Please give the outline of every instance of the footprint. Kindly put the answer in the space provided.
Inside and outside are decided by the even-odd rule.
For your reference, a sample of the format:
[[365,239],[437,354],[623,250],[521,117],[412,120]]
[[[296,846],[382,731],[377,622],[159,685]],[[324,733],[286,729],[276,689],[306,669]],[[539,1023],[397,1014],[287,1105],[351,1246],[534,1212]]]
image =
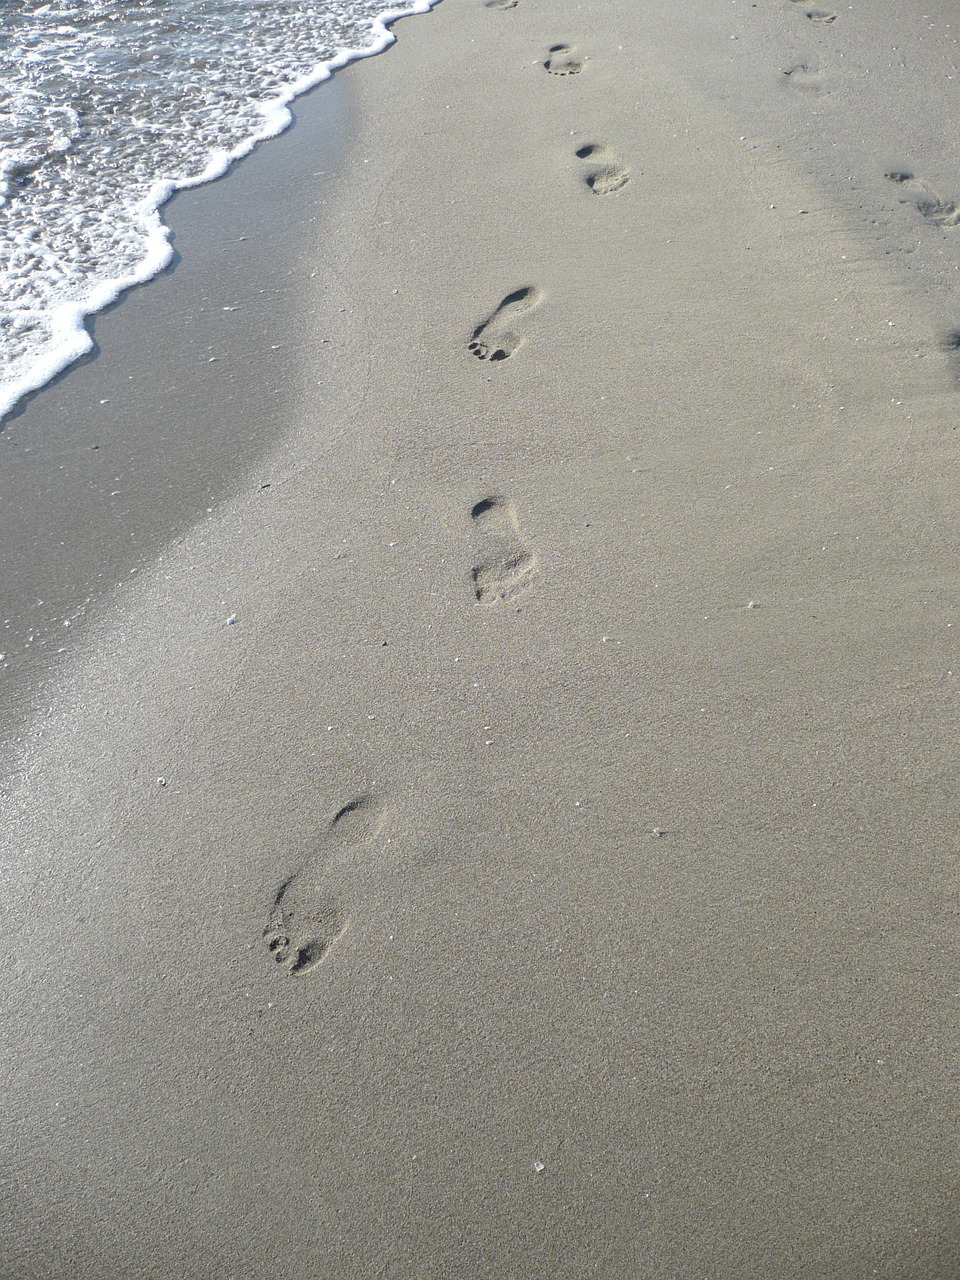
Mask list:
[[904,171],[893,171],[886,174],[887,179],[903,187],[910,195],[901,203],[913,203],[925,219],[939,226],[949,228],[960,226],[960,209],[954,201],[943,199],[926,180]]
[[796,64],[788,68],[783,69],[782,74],[791,88],[805,93],[816,94],[827,92],[827,77],[815,59],[809,61]]
[[583,63],[576,55],[573,47],[563,44],[557,44],[550,47],[548,55],[543,64],[549,74],[563,76],[579,74],[583,68]]
[[504,10],[513,8],[517,6],[518,0],[484,0],[484,7]]
[[585,174],[584,181],[596,195],[607,195],[619,190],[629,181],[629,169],[620,163],[614,155],[605,148],[597,144],[586,144],[576,151],[577,158],[591,161],[591,167]]
[[[818,7],[805,7],[804,11],[805,17],[813,22],[824,25],[831,24],[836,20],[838,15],[834,12],[825,10]],[[797,3],[804,4],[806,0],[793,0],[793,3]]]
[[960,385],[960,329],[956,329],[942,335],[939,344],[940,348],[947,357],[950,370],[955,383]]
[[511,327],[514,321],[533,310],[540,302],[542,295],[539,290],[532,286],[519,289],[506,296],[489,317],[476,328],[467,347],[479,359],[497,361],[509,359],[523,343],[523,336],[513,331]]
[[349,920],[335,895],[342,882],[349,880],[351,865],[371,853],[371,846],[383,823],[383,812],[372,797],[362,796],[343,807],[332,819],[318,847],[279,889],[263,935],[274,960],[293,975],[305,974],[321,963],[349,926]]
[[531,585],[539,570],[537,557],[526,547],[521,539],[519,521],[514,507],[506,498],[495,495],[483,499],[474,505],[470,513],[471,520],[481,533],[482,550],[471,574],[476,600],[483,605],[493,605],[518,595]]
[[941,350],[948,357],[953,376],[956,382],[960,384],[960,329],[955,329],[942,335],[939,344]]

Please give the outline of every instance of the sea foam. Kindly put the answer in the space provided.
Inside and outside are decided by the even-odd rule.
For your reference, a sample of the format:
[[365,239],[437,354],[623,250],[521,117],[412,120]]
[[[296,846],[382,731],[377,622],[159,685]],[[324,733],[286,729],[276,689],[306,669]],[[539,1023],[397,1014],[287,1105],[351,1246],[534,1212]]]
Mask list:
[[0,419],[93,347],[86,319],[164,269],[174,257],[161,209],[176,191],[214,181],[261,143],[283,132],[294,119],[289,105],[352,60],[376,55],[396,40],[388,27],[400,17],[427,12],[438,0],[416,0],[402,7],[383,7],[375,0],[133,0],[87,0],[82,6],[65,1],[6,0],[4,40],[0,44],[0,74],[11,87],[0,116]]

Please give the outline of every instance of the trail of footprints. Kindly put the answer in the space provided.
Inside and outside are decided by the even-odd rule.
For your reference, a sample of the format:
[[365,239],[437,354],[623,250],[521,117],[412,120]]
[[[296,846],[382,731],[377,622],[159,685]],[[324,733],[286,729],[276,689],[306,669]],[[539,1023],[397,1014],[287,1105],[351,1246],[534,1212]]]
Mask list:
[[[942,196],[928,180],[907,170],[888,171],[884,176],[903,190],[902,203],[914,205],[923,218],[934,225],[949,229],[960,227],[960,205],[956,200]],[[822,92],[825,86],[825,76],[817,61],[813,59],[784,69],[783,74],[795,88],[809,92]],[[791,0],[792,3],[802,5],[805,18],[820,24],[831,24],[837,19],[837,13],[806,4],[804,0]]]
[[[885,173],[885,178],[903,190],[901,204],[912,204],[924,219],[935,226],[949,230],[960,226],[960,200],[943,196],[928,180],[908,170],[893,170]],[[818,93],[824,91],[826,78],[816,58],[783,69],[783,74],[792,86],[802,91]],[[828,25],[836,21],[838,15],[834,12],[807,4],[805,0],[791,0],[791,3],[801,5],[805,18],[817,24]],[[953,357],[960,353],[960,329],[941,338],[941,348]]]
[[[293,874],[283,882],[277,892],[262,933],[265,948],[277,966],[292,977],[311,973],[321,966],[351,925],[347,904],[362,888],[364,864],[376,854],[376,844],[385,820],[382,808],[372,796],[359,796],[335,813],[316,845]],[[470,577],[475,602],[488,607],[517,599],[531,587],[539,572],[538,558],[524,542],[515,506],[501,494],[480,498],[468,514],[476,545]],[[543,294],[534,286],[525,286],[508,293],[472,333],[468,347],[479,360],[499,362],[512,357],[525,340],[524,322],[540,303]],[[598,193],[626,180],[613,157],[594,144],[581,149],[580,158],[591,161],[585,180]],[[554,46],[545,64],[551,74],[576,74],[582,65],[568,46]],[[486,8],[513,8],[518,0],[485,0]]]
[[[525,286],[507,294],[487,317],[474,329],[468,341],[468,350],[478,359],[495,363],[510,359],[525,342],[524,318],[540,304],[542,294],[535,286]],[[582,180],[595,195],[604,196],[619,191],[629,180],[630,171],[612,151],[597,143],[587,143],[577,149],[576,157],[585,163]],[[583,68],[583,62],[572,45],[557,43],[550,47],[542,65],[553,76],[577,75]],[[511,7],[517,0],[484,0],[485,7]]]
[[[333,816],[316,845],[293,874],[283,882],[277,892],[262,935],[268,953],[283,971],[293,977],[308,974],[322,964],[349,928],[351,920],[346,903],[361,897],[367,864],[378,854],[377,843],[386,818],[382,807],[372,796],[364,795],[349,802]],[[539,572],[538,558],[524,542],[515,506],[502,495],[490,495],[473,504],[469,518],[476,537],[476,554],[470,575],[475,601],[488,607],[514,600],[531,587]]]

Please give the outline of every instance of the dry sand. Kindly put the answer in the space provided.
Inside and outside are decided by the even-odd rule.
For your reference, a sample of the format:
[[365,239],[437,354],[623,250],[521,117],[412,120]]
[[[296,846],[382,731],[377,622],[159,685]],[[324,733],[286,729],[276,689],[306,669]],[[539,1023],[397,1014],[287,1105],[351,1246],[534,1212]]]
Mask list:
[[[957,357],[960,165],[956,23],[946,5],[672,4],[451,1],[400,28],[397,48],[348,70],[302,105],[300,125],[194,201],[211,228],[236,214],[238,183],[261,181],[273,205],[301,201],[281,241],[207,281],[189,324],[161,301],[179,272],[121,304],[99,330],[105,354],[38,397],[10,428],[22,445],[66,408],[76,440],[97,431],[100,398],[131,437],[157,439],[175,406],[182,434],[215,432],[209,513],[173,510],[162,485],[143,487],[143,539],[114,558],[134,580],[93,595],[55,659],[11,665],[5,806],[4,1162],[14,1185],[2,1208],[3,1276],[21,1280],[512,1277],[749,1280],[875,1277],[950,1280],[960,1274],[957,1225]],[[350,102],[350,142],[332,184],[316,176],[310,128],[328,93]],[[159,348],[170,393],[140,382]],[[141,357],[110,363],[111,325]],[[248,443],[231,455],[230,421]]]

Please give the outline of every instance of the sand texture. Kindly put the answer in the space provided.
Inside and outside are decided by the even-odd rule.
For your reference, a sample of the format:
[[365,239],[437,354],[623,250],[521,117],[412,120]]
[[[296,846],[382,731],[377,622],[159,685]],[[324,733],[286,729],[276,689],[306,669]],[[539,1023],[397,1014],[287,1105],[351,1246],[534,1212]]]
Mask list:
[[[102,355],[40,394],[9,427],[0,457],[49,485],[23,548],[6,556],[7,614],[25,635],[44,598],[50,643],[23,650],[4,673],[3,1162],[13,1185],[0,1210],[3,1280],[368,1280],[584,1280],[954,1280],[960,1273],[957,1220],[958,426],[960,419],[960,20],[947,4],[672,3],[445,0],[432,14],[399,24],[396,48],[350,68],[301,104],[299,125],[213,187],[174,204],[206,227],[207,249],[142,291],[97,323]],[[132,485],[126,516],[91,500],[102,536],[68,504],[72,466],[78,503]],[[346,147],[333,160],[316,139],[326,102],[343,112]],[[239,239],[254,213],[277,233]]]

